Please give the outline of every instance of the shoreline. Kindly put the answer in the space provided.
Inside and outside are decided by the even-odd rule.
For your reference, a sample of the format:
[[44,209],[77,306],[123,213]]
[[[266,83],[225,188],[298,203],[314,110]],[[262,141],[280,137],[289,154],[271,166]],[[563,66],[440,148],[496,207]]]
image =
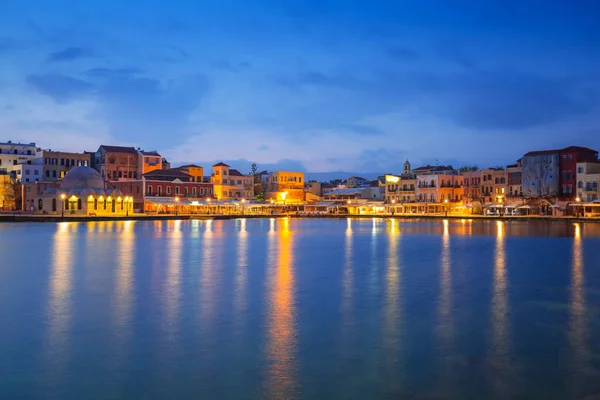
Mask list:
[[349,215],[332,214],[318,215],[302,215],[288,214],[261,215],[252,214],[248,215],[236,214],[201,215],[194,214],[172,215],[147,215],[137,214],[126,216],[48,216],[20,214],[0,214],[0,223],[67,222],[95,222],[118,221],[158,221],[181,220],[220,220],[253,219],[288,218],[301,219],[371,219],[375,218],[380,219],[429,220],[454,220],[527,221],[566,222],[579,222],[600,223],[600,218],[541,216],[508,216],[458,215],[417,215],[411,214],[379,215],[375,214]]

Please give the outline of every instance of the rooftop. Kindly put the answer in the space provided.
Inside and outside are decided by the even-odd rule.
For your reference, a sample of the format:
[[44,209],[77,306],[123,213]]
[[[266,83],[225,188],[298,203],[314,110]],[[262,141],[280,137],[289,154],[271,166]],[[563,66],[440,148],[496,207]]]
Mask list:
[[525,154],[524,156],[529,156],[546,155],[563,153],[570,152],[583,152],[598,153],[598,151],[589,148],[577,146],[571,146],[561,149],[546,150],[536,151],[532,151]]
[[230,166],[222,162],[220,162],[212,166],[215,167],[228,167]]
[[162,157],[156,150],[152,151],[146,151],[142,150],[141,153],[144,155],[151,156]]
[[232,176],[245,176],[238,171],[239,170],[234,169],[230,169],[229,171],[229,175]]
[[166,170],[155,170],[142,175],[146,178],[165,178],[180,179],[186,181],[190,180],[191,176],[183,172],[178,169],[170,169]]
[[107,145],[101,145],[99,149],[103,149],[107,152],[125,153],[136,154],[137,154],[136,148],[132,147],[115,146]]

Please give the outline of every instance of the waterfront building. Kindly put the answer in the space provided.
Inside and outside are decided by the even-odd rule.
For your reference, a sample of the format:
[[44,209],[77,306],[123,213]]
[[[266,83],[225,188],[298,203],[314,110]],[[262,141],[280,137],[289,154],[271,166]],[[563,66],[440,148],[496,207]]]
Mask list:
[[193,182],[205,182],[204,174],[204,170],[203,167],[197,165],[191,164],[187,164],[189,165],[184,165],[177,168],[175,168],[187,174],[191,177]]
[[35,182],[42,180],[43,176],[43,171],[42,158],[35,158],[24,162],[15,166],[15,180],[17,184]]
[[482,171],[469,171],[463,173],[463,203],[474,205],[472,204],[481,203],[481,198],[482,194],[481,187]]
[[211,183],[213,184],[214,196],[220,200],[231,200],[252,199],[254,196],[254,176],[241,174],[238,170],[231,168],[226,164],[221,162],[212,166],[213,172],[211,176]]
[[423,173],[416,175],[416,196],[418,202],[431,203],[458,202],[463,200],[463,177],[455,170],[450,166],[441,166],[437,167],[425,166],[412,171],[420,171]]
[[102,177],[110,181],[129,180],[138,180],[142,175],[140,168],[138,151],[133,147],[111,146],[101,145],[95,155],[95,164],[96,170],[100,173]]
[[521,159],[515,164],[507,166],[506,171],[507,189],[506,194],[508,199],[517,199],[523,197],[522,180],[522,170]]
[[5,143],[0,143],[0,174],[8,174],[14,181],[21,181],[21,176],[23,172],[23,168],[18,165],[25,164],[34,165],[33,160],[41,157],[42,151],[35,143],[20,143],[9,141]]
[[337,188],[326,192],[323,197],[323,201],[328,202],[345,203],[349,201],[354,202],[362,200],[365,201],[369,200],[374,201],[380,200],[380,192],[378,187],[363,187],[359,188]]
[[144,210],[153,212],[157,211],[157,206],[175,206],[176,202],[175,198],[182,200],[197,200],[211,198],[213,197],[213,185],[209,182],[196,182],[194,177],[181,171],[182,170],[176,168],[169,170],[155,170],[143,175],[141,179],[135,180],[111,182],[112,186],[120,190],[126,196],[133,197],[134,209],[138,211]]
[[404,164],[403,173],[399,175],[386,174],[383,178],[385,188],[384,197],[384,201],[389,204],[415,202],[417,197],[416,192],[416,188],[417,184],[416,177],[413,173],[410,162],[407,160]]
[[81,166],[91,166],[91,154],[88,152],[83,153],[65,152],[45,150],[42,153],[43,164],[41,180],[48,181],[54,181],[62,179],[73,168]]
[[529,198],[544,198],[561,202],[575,201],[577,191],[577,162],[593,162],[598,160],[598,151],[583,147],[571,146],[566,148],[553,150],[533,151],[526,153],[522,159],[522,176],[523,196]]
[[505,201],[506,193],[506,170],[500,166],[495,168],[488,168],[481,171],[482,199],[482,204],[501,203]]
[[269,173],[265,194],[265,200],[285,204],[295,204],[304,202],[305,198],[304,189],[304,173],[302,172],[277,171]]
[[113,216],[124,215],[131,212],[132,203],[130,197],[124,196],[120,190],[109,187],[109,183],[95,170],[90,167],[80,166],[73,169],[67,173],[62,181],[44,183],[45,189],[39,192],[41,184],[30,184],[38,190],[35,197],[29,200],[28,209],[37,213],[44,214],[95,215],[106,215]]
[[138,160],[139,164],[138,166],[138,170],[141,174],[145,174],[154,171],[163,169],[163,157],[156,151],[150,151],[138,150]]
[[600,199],[600,161],[589,161],[587,162],[578,162],[576,167],[577,175],[577,196],[581,202],[592,202]]

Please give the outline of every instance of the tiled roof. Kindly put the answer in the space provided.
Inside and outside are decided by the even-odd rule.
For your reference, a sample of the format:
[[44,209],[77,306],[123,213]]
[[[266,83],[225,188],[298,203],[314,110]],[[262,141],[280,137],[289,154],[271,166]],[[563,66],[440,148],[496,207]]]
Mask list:
[[230,169],[229,171],[229,175],[232,176],[245,176],[238,171],[239,170],[234,169]]
[[196,168],[203,168],[199,166],[194,164],[186,164],[188,165],[183,165],[177,168],[179,168],[179,169]]
[[228,167],[230,166],[222,162],[220,162],[212,166],[215,167]]
[[577,146],[570,146],[562,149],[561,149],[534,151],[532,151],[527,153],[523,156],[528,156],[545,155],[562,153],[569,152],[576,152],[574,151],[582,152],[588,152],[597,153],[597,151],[589,148]]
[[145,155],[151,156],[162,157],[157,151],[141,151],[142,154]]
[[155,170],[142,175],[146,178],[166,178],[171,180],[178,179],[182,180],[187,181],[191,178],[191,176],[183,172],[178,169],[171,169],[167,170]]
[[100,148],[102,148],[107,152],[115,152],[137,154],[137,152],[134,147],[113,146],[105,145],[101,145]]

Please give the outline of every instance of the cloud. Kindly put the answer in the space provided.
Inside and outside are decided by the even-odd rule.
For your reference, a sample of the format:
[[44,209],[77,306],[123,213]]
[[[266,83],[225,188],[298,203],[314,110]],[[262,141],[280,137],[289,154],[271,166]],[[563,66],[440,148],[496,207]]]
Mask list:
[[265,145],[262,145],[258,147],[258,150],[261,151],[265,151],[269,150],[269,146]]
[[82,80],[58,74],[40,74],[38,75],[30,75],[26,78],[27,82],[31,85],[40,93],[50,97],[59,102],[66,102],[86,96],[93,92],[94,86]]
[[386,148],[378,148],[374,149],[365,150],[358,156],[358,160],[361,170],[364,171],[374,173],[384,173],[402,171],[405,157],[405,153],[402,151]]
[[404,61],[415,61],[420,58],[420,54],[416,51],[412,49],[406,47],[400,46],[396,46],[388,49],[388,53],[392,58]]
[[99,67],[100,68],[95,68],[84,71],[82,74],[90,78],[110,78],[114,76],[130,76],[142,74],[145,72],[140,68],[133,67],[129,68],[116,68],[112,69]]
[[239,72],[250,67],[251,63],[245,61],[239,62],[233,62],[223,59],[219,59],[221,60],[216,60],[210,63],[211,67],[217,70],[235,72]]
[[449,41],[439,43],[435,48],[435,51],[438,57],[442,60],[448,61],[455,64],[467,69],[473,69],[477,67],[477,64],[473,58],[469,55],[457,44]]
[[53,62],[60,62],[73,61],[77,59],[93,57],[94,53],[92,49],[87,48],[75,47],[70,47],[63,50],[49,54],[46,61]]
[[18,49],[22,47],[22,43],[15,39],[7,37],[0,37],[0,52],[5,51],[10,51]]

